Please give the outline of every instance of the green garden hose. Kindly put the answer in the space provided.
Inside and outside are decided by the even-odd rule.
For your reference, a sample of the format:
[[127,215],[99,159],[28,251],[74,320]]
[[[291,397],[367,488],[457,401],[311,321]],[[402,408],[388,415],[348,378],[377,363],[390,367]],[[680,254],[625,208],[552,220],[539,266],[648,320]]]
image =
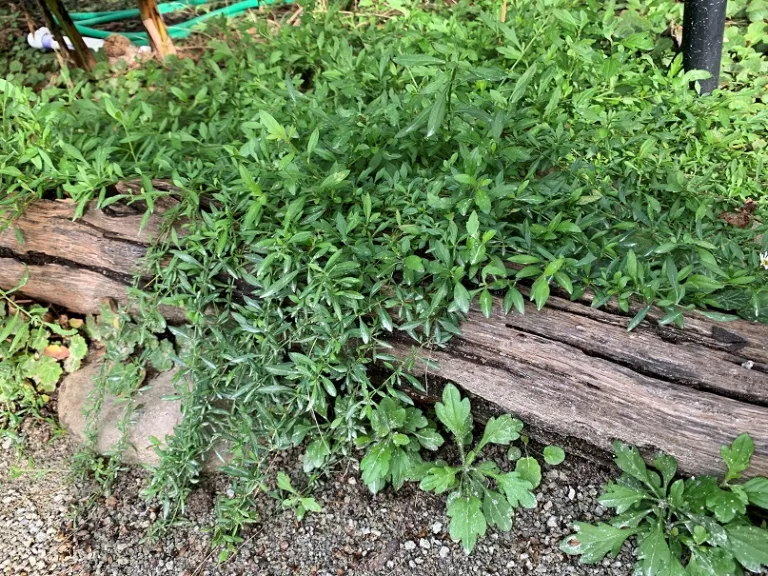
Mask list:
[[[84,36],[103,39],[114,33],[94,28],[94,25],[140,17],[138,9],[124,9],[124,10],[93,12],[75,12],[70,15],[80,33]],[[278,0],[242,0],[231,5],[210,11],[186,21],[167,26],[169,34],[172,39],[180,39],[188,37],[191,33],[192,27],[208,19],[219,16],[232,17],[263,5],[273,4]],[[166,14],[206,4],[211,0],[182,0],[158,4],[160,14]],[[139,45],[149,45],[147,32],[120,32],[133,43]]]

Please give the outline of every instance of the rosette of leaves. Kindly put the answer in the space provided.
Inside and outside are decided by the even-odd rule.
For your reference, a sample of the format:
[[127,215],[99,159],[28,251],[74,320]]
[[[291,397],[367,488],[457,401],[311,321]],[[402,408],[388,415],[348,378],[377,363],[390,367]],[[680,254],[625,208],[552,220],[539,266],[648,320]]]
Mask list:
[[[458,389],[450,383],[444,389],[441,402],[437,403],[435,408],[438,419],[452,435],[461,459],[459,465],[453,466],[444,461],[437,461],[427,472],[420,484],[422,489],[440,494],[448,492],[447,513],[450,519],[449,532],[454,541],[460,541],[466,553],[471,552],[480,536],[484,535],[489,525],[503,531],[511,530],[514,510],[521,505],[526,508],[535,508],[536,500],[532,491],[540,481],[540,475],[531,467],[532,477],[527,476],[522,467],[510,472],[502,472],[495,462],[478,460],[487,444],[507,445],[519,438],[523,425],[521,421],[505,414],[488,420],[482,437],[475,447],[471,450],[473,423],[470,403],[467,398],[461,399]],[[525,457],[525,465],[530,464]]]
[[614,443],[615,461],[623,473],[617,482],[608,484],[599,502],[617,512],[611,523],[590,524],[575,523],[576,532],[563,540],[560,547],[566,554],[580,555],[583,563],[598,563],[607,555],[616,556],[627,538],[634,537],[638,540],[637,574],[645,576],[730,576],[743,574],[745,570],[758,572],[768,564],[768,530],[753,524],[747,515],[749,506],[768,509],[768,478],[756,477],[742,483],[736,482],[749,467],[754,445],[749,435],[743,433],[729,446],[723,446],[721,453],[728,471],[721,482],[711,475],[675,480],[677,461],[665,453],[657,456],[649,469],[636,448],[619,442]]
[[377,493],[390,482],[396,491],[408,480],[420,480],[429,466],[420,456],[420,449],[437,450],[444,442],[443,438],[418,408],[404,405],[394,398],[385,397],[369,415],[372,435],[357,437],[358,446],[367,447],[366,454],[361,462],[362,479],[372,493]]

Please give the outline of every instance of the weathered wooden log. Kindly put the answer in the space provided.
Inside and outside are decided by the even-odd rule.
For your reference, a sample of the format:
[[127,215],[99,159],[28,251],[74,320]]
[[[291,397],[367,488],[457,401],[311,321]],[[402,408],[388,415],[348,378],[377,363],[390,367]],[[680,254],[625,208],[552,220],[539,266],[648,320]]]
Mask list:
[[[752,474],[768,474],[768,404],[765,400],[768,389],[768,327],[756,327],[740,321],[722,327],[711,323],[710,334],[702,336],[675,328],[662,330],[646,322],[629,335],[620,323],[628,319],[553,297],[551,305],[538,313],[533,306],[526,307],[526,315],[501,315],[498,300],[492,317],[488,320],[474,307],[462,327],[462,335],[453,339],[447,348],[420,351],[420,356],[429,362],[417,361],[417,372],[430,394],[438,394],[443,381],[450,380],[505,411],[514,413],[536,430],[580,439],[609,452],[613,438],[637,444],[647,455],[661,449],[677,457],[683,470],[696,474],[723,472],[719,448],[743,432],[749,432],[756,443]],[[727,330],[735,339],[755,335],[760,338],[738,348],[718,340],[714,334]],[[413,351],[412,343],[403,338],[390,341],[394,356],[404,357]],[[429,389],[436,378],[438,390]],[[563,308],[572,310],[563,319]]]
[[[615,438],[636,444],[648,454],[659,448],[677,457],[683,470],[696,474],[721,472],[719,448],[743,432],[750,432],[756,445],[752,474],[768,475],[768,326],[739,321],[718,324],[695,314],[687,315],[685,329],[657,324],[661,311],[652,311],[632,333],[625,332],[628,317],[615,310],[590,308],[588,301],[576,302],[553,296],[541,312],[528,305],[525,315],[502,315],[500,301],[494,300],[494,313],[489,320],[473,307],[459,335],[445,348],[418,352],[431,363],[416,363],[430,397],[437,398],[445,380],[454,381],[474,396],[524,419],[538,435],[586,442],[606,453]],[[14,226],[0,233],[0,289],[15,287],[27,268],[30,278],[21,293],[83,313],[96,313],[103,297],[125,302],[125,291],[151,239],[160,232],[160,217],[152,216],[142,231],[137,231],[144,211],[115,204],[103,212],[90,203],[81,219],[73,221],[74,205],[64,202],[41,201],[31,205]],[[402,333],[386,342],[397,357],[405,358],[413,352],[413,343]]]
[[[37,300],[54,304],[71,311],[86,314],[98,313],[103,302],[113,300],[120,304],[127,304],[127,288],[133,285],[134,274],[141,276],[140,262],[152,240],[159,237],[162,219],[160,214],[174,203],[171,199],[162,199],[156,205],[157,210],[141,228],[144,210],[116,202],[104,210],[97,209],[94,202],[88,204],[81,218],[75,221],[76,207],[72,202],[42,200],[29,205],[22,216],[9,226],[3,226],[4,215],[0,214],[0,288],[8,290],[17,286],[27,276],[21,293]],[[180,323],[184,318],[183,311],[165,306],[161,312],[170,320]]]

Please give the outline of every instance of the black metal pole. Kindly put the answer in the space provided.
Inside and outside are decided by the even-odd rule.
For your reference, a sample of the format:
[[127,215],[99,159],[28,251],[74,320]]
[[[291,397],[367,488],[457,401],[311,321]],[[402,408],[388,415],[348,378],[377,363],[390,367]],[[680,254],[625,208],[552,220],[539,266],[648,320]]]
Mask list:
[[711,78],[699,81],[702,94],[710,93],[718,86],[725,24],[727,0],[685,0],[683,26],[683,40],[684,70],[705,70],[711,74]]

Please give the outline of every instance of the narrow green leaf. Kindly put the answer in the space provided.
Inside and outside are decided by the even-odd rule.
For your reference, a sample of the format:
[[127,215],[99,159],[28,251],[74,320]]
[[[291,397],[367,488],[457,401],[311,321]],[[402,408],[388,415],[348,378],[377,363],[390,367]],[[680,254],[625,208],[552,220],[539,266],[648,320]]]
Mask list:
[[637,313],[632,319],[629,323],[627,327],[627,332],[630,332],[636,328],[644,319],[650,310],[652,306],[651,304],[648,304]]
[[445,64],[444,60],[431,56],[423,54],[411,54],[407,55],[402,55],[393,58],[393,61],[399,65],[408,67],[417,66],[438,65]]
[[517,312],[521,314],[525,314],[525,308],[523,296],[517,288],[513,286],[511,286],[506,293],[503,304],[505,314],[508,314],[510,310],[514,307]]
[[459,310],[465,314],[469,312],[470,304],[470,296],[468,292],[461,282],[457,282],[454,288],[454,302]]
[[534,283],[531,289],[530,299],[536,303],[537,310],[541,310],[546,302],[550,295],[550,289],[547,275],[541,275]]
[[492,313],[493,303],[493,297],[487,289],[484,289],[481,293],[479,299],[479,304],[481,311],[486,318],[490,318]]
[[281,292],[285,288],[289,286],[299,273],[299,270],[294,270],[274,282],[265,290],[260,295],[261,298],[268,298]]
[[470,216],[467,222],[466,227],[467,233],[472,237],[477,237],[479,229],[479,218],[476,212],[474,210]]
[[319,141],[319,131],[316,127],[311,134],[307,144],[307,154],[308,160],[312,155],[316,148]]
[[428,120],[426,137],[429,138],[438,133],[444,119],[446,111],[447,96],[450,86],[439,93],[431,109]]
[[536,71],[536,64],[534,64],[525,71],[517,81],[511,95],[508,100],[508,106],[511,106],[518,102],[525,94],[527,88],[532,78]]

